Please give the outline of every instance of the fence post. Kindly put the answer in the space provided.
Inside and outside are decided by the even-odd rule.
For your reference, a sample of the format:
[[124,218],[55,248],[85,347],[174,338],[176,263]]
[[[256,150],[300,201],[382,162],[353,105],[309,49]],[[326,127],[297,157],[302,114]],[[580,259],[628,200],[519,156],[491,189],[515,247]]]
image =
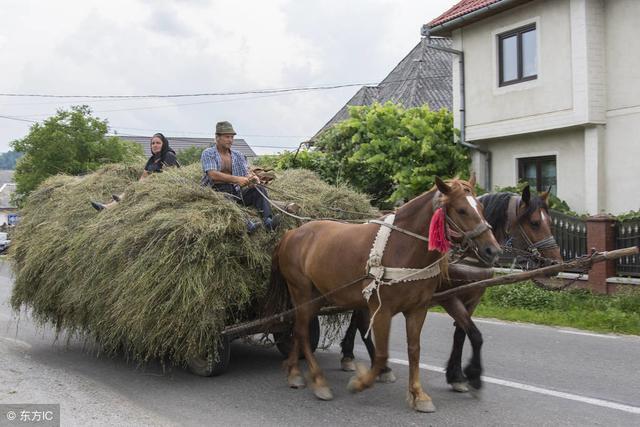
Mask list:
[[[607,251],[615,249],[615,217],[607,214],[599,214],[586,219],[587,231],[587,250],[594,249],[598,251]],[[608,289],[606,279],[615,275],[615,261],[612,260],[599,263],[593,265],[589,272],[589,285],[593,293],[608,294]]]

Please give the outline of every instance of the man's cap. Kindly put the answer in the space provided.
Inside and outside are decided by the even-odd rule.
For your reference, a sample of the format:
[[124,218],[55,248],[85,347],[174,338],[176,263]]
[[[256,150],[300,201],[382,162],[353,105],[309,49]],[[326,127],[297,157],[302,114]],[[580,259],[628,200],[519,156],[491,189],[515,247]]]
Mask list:
[[231,134],[236,135],[236,133],[232,126],[230,122],[226,121],[221,121],[216,124],[216,134]]

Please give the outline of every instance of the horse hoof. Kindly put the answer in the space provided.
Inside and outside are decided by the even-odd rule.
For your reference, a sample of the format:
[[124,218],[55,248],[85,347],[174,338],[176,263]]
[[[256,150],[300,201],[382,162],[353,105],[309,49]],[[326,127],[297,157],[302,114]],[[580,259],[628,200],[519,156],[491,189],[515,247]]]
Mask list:
[[347,357],[343,357],[341,360],[341,370],[348,372],[352,372],[356,370],[356,366],[354,360],[351,358]]
[[431,400],[422,400],[415,402],[415,404],[414,409],[419,412],[430,413],[432,413],[436,411],[436,407],[435,406]]
[[294,375],[296,376],[289,377],[288,380],[288,384],[290,388],[301,389],[299,388],[304,388],[306,385],[304,378],[300,375]]
[[430,413],[435,412],[436,408],[431,399],[427,399],[419,400],[414,397],[412,393],[408,391],[406,395],[406,400],[410,407],[415,410],[419,412],[423,412]]
[[352,393],[356,393],[362,391],[362,384],[357,376],[354,376],[350,378],[350,379],[347,386],[348,391]]
[[460,382],[455,382],[450,384],[454,392],[465,393],[469,391],[469,388],[466,383]]
[[397,379],[393,371],[390,370],[388,371],[380,374],[377,379],[377,382],[384,383],[392,383],[396,382]]
[[328,401],[333,399],[333,395],[330,388],[326,386],[317,386],[319,387],[314,387],[313,391],[315,396],[319,399],[324,401]]

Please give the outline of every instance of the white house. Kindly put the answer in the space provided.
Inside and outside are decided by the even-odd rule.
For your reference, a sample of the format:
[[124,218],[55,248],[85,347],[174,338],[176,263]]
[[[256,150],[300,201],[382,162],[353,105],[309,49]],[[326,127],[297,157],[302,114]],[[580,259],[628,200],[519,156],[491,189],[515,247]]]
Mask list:
[[640,209],[640,0],[463,0],[423,28],[423,35],[452,37],[452,48],[464,53],[463,95],[460,90],[461,76],[456,60],[453,66],[453,105],[456,127],[464,127],[465,141],[482,149],[474,152],[474,170],[493,187],[513,185],[524,178],[540,190],[552,184],[554,192],[577,212],[593,214],[604,212],[616,214]]

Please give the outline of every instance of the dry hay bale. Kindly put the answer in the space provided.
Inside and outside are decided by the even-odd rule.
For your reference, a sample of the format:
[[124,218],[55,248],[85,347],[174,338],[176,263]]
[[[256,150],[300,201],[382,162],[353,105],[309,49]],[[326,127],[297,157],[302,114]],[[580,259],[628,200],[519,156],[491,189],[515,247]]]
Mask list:
[[378,216],[379,212],[370,205],[370,200],[366,195],[356,192],[345,185],[333,186],[324,182],[314,172],[303,169],[294,169],[281,172],[277,179],[273,181],[269,187],[272,191],[272,198],[286,201],[295,202],[300,205],[302,214],[314,218],[330,218],[360,220]]
[[[41,323],[51,323],[60,331],[83,334],[95,340],[106,354],[124,350],[141,362],[157,357],[177,364],[215,349],[223,327],[252,317],[268,282],[272,249],[285,229],[296,226],[296,221],[286,218],[279,233],[258,232],[248,236],[245,222],[255,211],[228,200],[224,195],[199,185],[200,171],[197,165],[156,174],[142,181],[137,180],[141,165],[127,166],[112,165],[84,177],[57,176],[49,179],[30,196],[22,212],[21,222],[15,233],[10,254],[14,265],[15,281],[11,302],[14,309],[29,307],[34,318]],[[308,172],[287,171],[272,186],[291,193],[304,200],[304,213],[311,216],[336,216],[329,206],[375,214],[365,197],[347,189],[328,186]],[[89,200],[107,200],[112,193],[120,193],[125,188],[125,197],[116,207],[98,213],[89,205]]]

